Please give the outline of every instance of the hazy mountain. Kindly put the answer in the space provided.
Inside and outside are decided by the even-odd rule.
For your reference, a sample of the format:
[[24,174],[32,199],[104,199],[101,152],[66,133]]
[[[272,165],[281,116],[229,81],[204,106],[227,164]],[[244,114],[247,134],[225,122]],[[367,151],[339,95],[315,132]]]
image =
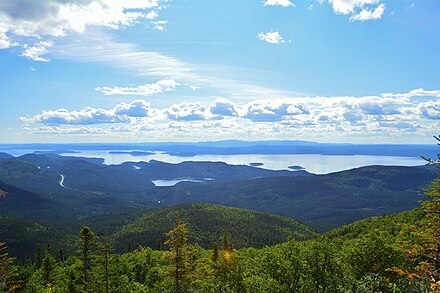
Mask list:
[[18,144],[2,145],[6,148],[17,149],[29,149],[46,151],[51,150],[55,153],[78,151],[103,150],[152,151],[164,152],[172,155],[185,156],[191,156],[203,154],[228,155],[235,154],[314,154],[337,155],[369,155],[418,157],[422,155],[426,157],[436,157],[437,153],[437,146],[430,144],[359,144],[337,143],[321,143],[306,141],[292,140],[252,141],[230,140],[223,141],[210,141],[194,143],[171,142],[161,143],[93,143],[71,144],[30,144],[22,145]]

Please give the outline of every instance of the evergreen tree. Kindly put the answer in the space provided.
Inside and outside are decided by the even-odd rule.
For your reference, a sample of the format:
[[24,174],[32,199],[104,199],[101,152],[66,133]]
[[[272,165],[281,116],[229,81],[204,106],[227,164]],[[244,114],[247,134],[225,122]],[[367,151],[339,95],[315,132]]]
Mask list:
[[219,255],[219,249],[217,243],[215,243],[213,247],[212,261],[214,262],[214,263],[218,261]]
[[83,288],[84,292],[87,292],[90,279],[89,280],[91,270],[95,262],[95,254],[97,247],[97,238],[90,228],[86,226],[83,226],[80,231],[79,247],[78,254],[78,258],[81,260],[82,268]]
[[4,292],[14,292],[21,287],[15,280],[17,273],[16,268],[14,265],[14,258],[9,257],[8,253],[5,251],[9,248],[4,243],[0,242],[0,291],[5,290]]
[[177,215],[173,229],[166,233],[166,234],[169,239],[164,243],[170,246],[172,254],[171,259],[174,264],[174,274],[175,288],[175,292],[178,293],[182,292],[182,274],[183,269],[182,252],[185,245],[188,239],[187,235],[188,231],[186,224],[181,223],[179,215]]
[[109,274],[110,268],[110,261],[112,250],[112,248],[110,244],[106,243],[103,245],[102,252],[103,258],[104,272],[105,288],[105,292],[107,293],[109,292],[110,284],[110,272]]
[[55,265],[56,262],[54,257],[52,256],[51,251],[49,245],[46,248],[45,252],[45,256],[42,262],[41,271],[42,273],[43,283],[46,287],[50,284],[53,284],[53,273]]

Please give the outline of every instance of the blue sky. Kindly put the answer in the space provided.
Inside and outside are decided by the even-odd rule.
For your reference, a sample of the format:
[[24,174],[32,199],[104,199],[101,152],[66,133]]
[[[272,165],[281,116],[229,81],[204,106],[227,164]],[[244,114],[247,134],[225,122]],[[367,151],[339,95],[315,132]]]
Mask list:
[[330,142],[389,143],[432,143],[432,134],[437,136],[440,122],[440,0],[265,0],[261,1],[151,0],[3,0],[0,4],[0,143],[59,142],[195,141],[229,139],[294,139]]

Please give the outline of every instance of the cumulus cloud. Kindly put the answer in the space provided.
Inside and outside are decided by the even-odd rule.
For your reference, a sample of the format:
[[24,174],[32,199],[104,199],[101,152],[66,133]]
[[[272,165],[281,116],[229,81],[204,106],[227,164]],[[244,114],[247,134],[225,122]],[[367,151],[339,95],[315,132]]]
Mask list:
[[385,93],[380,96],[384,97],[400,99],[408,99],[412,98],[425,97],[440,98],[440,90],[426,90],[422,88],[418,88],[420,89],[415,89],[410,91],[407,93]]
[[418,105],[418,111],[423,118],[436,120],[440,120],[440,102],[438,101],[427,101],[429,102],[425,102]]
[[20,118],[21,121],[27,123],[39,123],[51,125],[60,125],[64,124],[79,125],[98,124],[105,123],[110,123],[125,122],[125,120],[122,120],[109,111],[102,109],[96,109],[91,107],[87,107],[79,111],[69,111],[66,109],[61,109],[50,111],[43,111],[43,113],[32,117],[26,117]]
[[136,100],[129,103],[123,102],[117,105],[112,109],[107,110],[99,108],[87,107],[79,111],[69,111],[65,109],[61,109],[48,111],[43,111],[43,113],[32,117],[21,117],[20,120],[25,123],[38,123],[50,125],[88,125],[95,124],[118,123],[131,123],[136,118],[142,118],[151,117],[157,114],[156,110],[151,108],[149,103],[143,100]]
[[[90,26],[99,26],[114,29],[119,29],[123,27],[130,26],[144,19],[154,20],[158,15],[157,11],[159,11],[162,7],[160,3],[166,0],[130,0],[126,1],[112,0],[108,0],[104,1],[100,0],[41,0],[37,1],[33,0],[2,0],[0,3],[0,49],[4,49],[17,45],[19,40],[26,46],[23,55],[30,58],[38,61],[42,61],[38,54],[43,49],[38,49],[38,45],[28,45],[33,40],[40,41],[48,37],[52,38],[66,36],[73,33],[82,33]],[[35,59],[30,56],[37,56]]]
[[117,105],[114,109],[114,114],[117,116],[138,117],[138,118],[152,116],[154,115],[155,110],[151,108],[151,107],[150,103],[144,100],[136,100],[129,103],[127,103],[123,102]]
[[221,116],[219,117],[226,116],[238,116],[238,111],[239,113],[238,107],[235,103],[227,99],[222,98],[218,98],[210,104],[209,108],[208,108],[210,113],[215,116]]
[[294,7],[294,4],[289,0],[266,0],[264,4],[264,6],[275,6],[290,7],[288,6]]
[[381,18],[385,10],[385,6],[382,0],[328,0],[332,7],[335,13],[346,15],[351,15],[350,20],[355,21],[363,21],[379,19]]
[[101,92],[105,95],[133,95],[146,96],[160,93],[165,92],[174,91],[176,87],[180,86],[181,84],[173,80],[162,80],[155,83],[146,84],[136,87],[99,87],[95,90]]
[[243,110],[243,116],[251,120],[256,121],[278,121],[283,119],[283,117],[295,115],[306,114],[310,114],[306,106],[301,104],[295,99],[278,99],[276,100],[259,100],[248,103],[244,105]]
[[147,101],[141,99],[120,103],[109,109],[87,107],[78,111],[71,111],[64,109],[45,111],[38,115],[19,118],[25,125],[40,124],[52,131],[58,131],[56,127],[78,129],[77,125],[101,124],[106,133],[147,132],[160,136],[173,135],[177,132],[193,137],[198,133],[202,137],[208,133],[214,137],[223,137],[227,134],[250,135],[270,134],[276,131],[277,135],[287,135],[292,132],[303,135],[335,133],[358,135],[366,134],[389,135],[397,136],[401,133],[423,133],[429,135],[438,130],[440,117],[440,91],[418,89],[402,94],[387,93],[375,96],[365,96],[303,97],[276,99],[259,99],[240,104],[225,98],[218,98],[208,103],[183,102],[164,108],[155,108]]
[[183,102],[185,103],[175,104],[169,108],[164,110],[164,114],[171,120],[193,121],[194,120],[204,120],[206,117],[206,112],[205,114],[206,107],[199,103],[191,103]]
[[271,44],[275,44],[284,43],[285,41],[281,35],[280,33],[275,31],[276,32],[269,32],[265,33],[261,32],[257,35],[258,39]]

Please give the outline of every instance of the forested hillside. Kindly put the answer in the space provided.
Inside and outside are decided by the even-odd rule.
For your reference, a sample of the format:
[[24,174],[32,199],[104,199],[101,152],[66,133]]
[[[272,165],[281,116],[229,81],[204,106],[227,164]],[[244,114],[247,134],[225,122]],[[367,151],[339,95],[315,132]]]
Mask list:
[[159,241],[164,239],[165,232],[171,229],[177,214],[189,227],[188,242],[200,245],[205,248],[211,247],[225,235],[229,236],[233,241],[234,247],[238,248],[249,247],[262,247],[284,242],[290,239],[302,240],[314,237],[318,234],[306,226],[291,218],[267,214],[248,210],[209,204],[189,204],[191,205],[178,206],[156,210],[145,214],[138,218],[133,222],[121,228],[112,238],[116,248],[120,250],[129,245],[133,247],[144,246],[157,247]]
[[[141,209],[145,210],[182,204],[204,202],[254,210],[291,217],[297,219],[318,231],[325,231],[369,217],[393,213],[415,208],[423,197],[422,191],[436,176],[436,169],[431,166],[413,167],[383,166],[370,166],[318,176],[296,171],[271,171],[248,166],[236,166],[219,163],[187,162],[179,164],[168,164],[155,161],[148,163],[129,163],[107,166],[94,159],[63,157],[56,155],[27,155],[17,158],[0,161],[0,185],[9,190],[6,197],[0,198],[0,210],[3,215],[43,221],[54,221],[71,222],[101,214],[105,215],[120,209]],[[150,182],[155,178],[177,178],[187,171],[192,175],[215,179],[200,183],[182,182],[170,187],[156,187]],[[26,208],[32,203],[32,209]],[[216,180],[223,177],[227,179]]]
[[206,202],[238,207],[293,217],[319,231],[326,231],[365,218],[398,212],[415,208],[423,197],[423,190],[437,175],[437,170],[434,166],[412,167],[384,166],[369,166],[345,171],[316,176],[286,177],[262,178],[253,180],[222,183],[196,184],[182,183],[172,187],[151,189],[150,193],[155,197],[161,200],[161,204],[170,205],[191,202]]
[[[329,232],[313,240],[299,241],[293,240],[277,245],[260,249],[253,248],[235,249],[233,237],[224,237],[215,242],[213,248],[208,250],[188,243],[188,237],[191,232],[191,227],[178,219],[171,230],[164,237],[165,243],[164,250],[156,250],[146,247],[139,247],[130,252],[122,254],[115,254],[105,238],[100,239],[87,227],[83,227],[75,240],[78,254],[70,255],[60,254],[48,247],[40,258],[21,266],[16,265],[5,253],[8,247],[2,246],[0,250],[3,268],[1,272],[4,286],[13,292],[23,289],[27,292],[248,292],[427,292],[434,286],[428,274],[418,274],[419,259],[411,258],[403,243],[413,240],[412,235],[428,228],[430,224],[425,210],[416,210],[399,214],[369,219]],[[425,264],[432,266],[429,260]]]
[[48,244],[55,251],[63,250],[64,253],[71,254],[75,252],[75,238],[82,225],[89,225],[97,235],[104,238],[115,247],[116,251],[121,252],[131,251],[141,245],[157,249],[164,248],[165,233],[172,228],[176,215],[180,216],[190,229],[189,235],[189,243],[199,245],[205,248],[210,248],[225,235],[233,239],[234,248],[255,247],[261,247],[281,243],[291,239],[301,240],[313,238],[318,234],[295,219],[248,210],[209,204],[191,204],[154,210],[146,212],[131,209],[115,211],[108,214],[98,215],[73,222],[65,223],[57,223],[38,222],[8,217],[0,217],[0,239],[11,246],[11,252],[22,260],[34,258],[37,250],[43,251]]

